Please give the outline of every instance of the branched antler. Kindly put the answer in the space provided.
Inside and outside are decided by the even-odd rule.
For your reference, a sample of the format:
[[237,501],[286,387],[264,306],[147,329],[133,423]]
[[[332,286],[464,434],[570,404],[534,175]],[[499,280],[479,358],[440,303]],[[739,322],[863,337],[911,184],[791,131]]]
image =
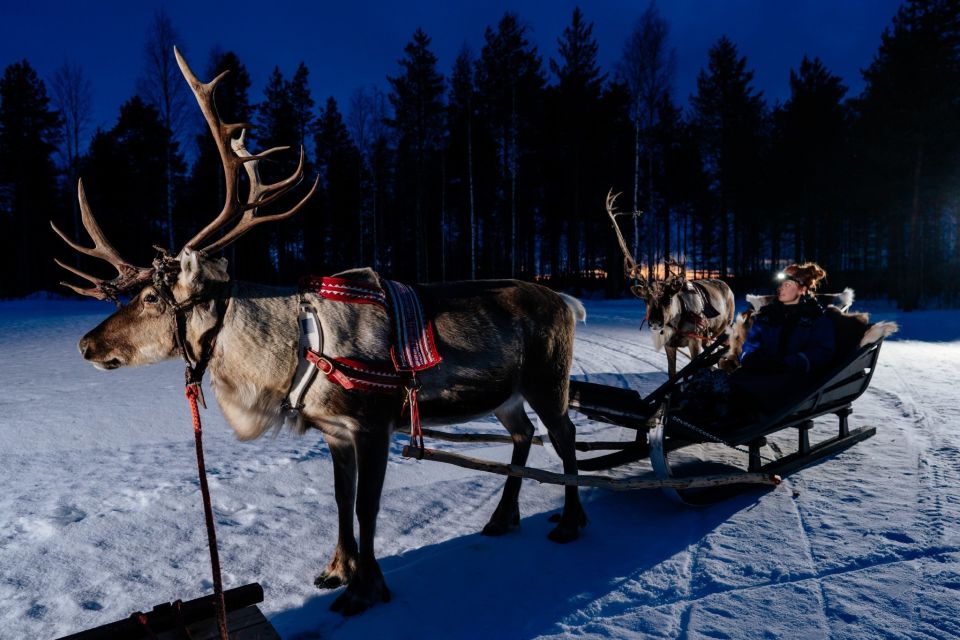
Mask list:
[[[617,236],[618,241],[624,256],[624,267],[625,273],[629,278],[636,279],[640,279],[640,269],[635,259],[630,252],[617,222],[616,217],[625,213],[617,212],[615,208],[615,202],[620,193],[614,194],[611,188],[607,195],[605,205],[606,210]],[[629,214],[635,217],[640,215],[637,211]]]
[[[284,180],[266,185],[261,182],[258,167],[259,161],[274,153],[289,149],[289,147],[274,147],[258,154],[250,154],[245,147],[245,132],[249,125],[245,123],[228,124],[223,122],[217,113],[213,98],[214,90],[228,72],[225,71],[209,82],[204,84],[197,78],[176,46],[174,50],[177,62],[197,101],[216,143],[223,164],[225,183],[225,202],[219,215],[186,244],[185,248],[196,249],[234,218],[242,213],[240,221],[219,239],[203,247],[202,251],[209,253],[221,250],[256,225],[266,222],[286,219],[298,212],[315,192],[319,182],[319,175],[307,195],[292,208],[283,213],[260,217],[256,215],[258,208],[274,201],[296,186],[302,180],[304,168],[304,151],[301,146],[300,161],[294,173]],[[250,183],[246,204],[240,204],[238,190],[240,166],[245,167]],[[240,138],[234,138],[233,134],[240,131]]]
[[[221,212],[205,227],[184,245],[184,249],[198,250],[209,253],[221,250],[258,224],[286,219],[298,212],[316,191],[319,181],[319,175],[308,193],[292,208],[280,214],[257,216],[259,208],[273,203],[300,183],[304,172],[304,151],[301,145],[299,162],[295,172],[286,179],[270,184],[263,184],[259,175],[258,161],[290,147],[276,147],[257,154],[250,154],[245,146],[246,123],[224,123],[217,113],[213,97],[216,88],[229,71],[225,71],[206,84],[201,82],[192,71],[178,49],[174,46],[174,53],[178,64],[195,97],[213,136],[222,160],[225,180],[225,201]],[[90,210],[81,180],[78,191],[83,224],[94,243],[92,248],[77,244],[51,222],[54,231],[72,248],[84,254],[107,261],[117,270],[118,276],[110,280],[95,277],[55,259],[59,266],[93,283],[93,287],[83,288],[65,282],[61,283],[78,293],[100,299],[110,299],[116,301],[119,294],[151,280],[155,273],[160,274],[177,261],[164,251],[162,257],[155,261],[153,267],[137,267],[125,261],[105,237]],[[246,203],[241,203],[239,195],[239,172],[241,165],[246,170],[250,185]],[[239,222],[216,241],[210,242],[210,237],[239,215]]]
[[68,271],[85,279],[94,284],[92,288],[82,288],[66,282],[59,283],[78,293],[102,300],[110,299],[116,301],[118,294],[149,280],[153,272],[152,268],[137,267],[125,261],[106,238],[96,221],[89,206],[81,179],[78,183],[78,197],[83,225],[95,246],[91,248],[85,247],[74,242],[51,221],[51,227],[70,247],[81,253],[104,260],[112,265],[118,271],[118,276],[110,280],[105,280],[88,274],[55,259],[56,263]]

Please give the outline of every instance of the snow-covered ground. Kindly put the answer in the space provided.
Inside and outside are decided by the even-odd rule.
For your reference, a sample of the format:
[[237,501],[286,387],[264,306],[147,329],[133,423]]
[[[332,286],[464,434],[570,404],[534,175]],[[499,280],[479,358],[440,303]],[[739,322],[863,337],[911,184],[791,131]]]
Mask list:
[[[875,319],[897,319],[904,331],[884,345],[871,388],[855,405],[851,426],[876,425],[877,436],[789,478],[776,490],[752,492],[700,510],[676,506],[657,491],[582,491],[591,523],[579,541],[562,547],[547,540],[548,518],[562,503],[562,488],[525,481],[521,496],[522,528],[496,540],[478,535],[500,496],[502,477],[400,457],[401,437],[393,447],[377,534],[378,555],[394,600],[349,620],[327,610],[337,592],[318,592],[311,584],[335,545],[336,522],[330,455],[318,433],[299,438],[285,433],[250,443],[237,442],[215,406],[204,413],[206,452],[227,588],[259,580],[267,595],[261,607],[285,638],[960,638],[960,312],[897,313],[880,307]],[[112,309],[103,303],[36,300],[0,304],[0,639],[49,638],[97,626],[172,599],[199,597],[211,588],[190,421],[179,362],[102,373],[81,360],[75,342]],[[648,391],[664,380],[665,359],[637,331],[643,306],[626,300],[588,303],[589,321],[578,328],[574,377]],[[437,444],[442,447],[505,462],[510,455],[507,447]],[[628,437],[627,433],[574,416],[582,437]],[[559,463],[541,448],[534,448],[531,465],[559,471]],[[493,418],[459,426],[459,430],[503,433]],[[834,424],[824,420],[818,436],[833,434]],[[639,463],[623,473],[642,473],[649,466]],[[783,450],[794,445],[784,433]]]

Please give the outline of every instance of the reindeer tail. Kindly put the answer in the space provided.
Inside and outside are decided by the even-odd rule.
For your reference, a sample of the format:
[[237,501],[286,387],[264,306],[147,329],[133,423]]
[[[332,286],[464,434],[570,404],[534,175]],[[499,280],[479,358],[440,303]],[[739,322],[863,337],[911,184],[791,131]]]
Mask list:
[[575,321],[580,321],[585,322],[587,315],[585,307],[580,300],[570,295],[558,292],[558,294],[568,306],[573,314]]

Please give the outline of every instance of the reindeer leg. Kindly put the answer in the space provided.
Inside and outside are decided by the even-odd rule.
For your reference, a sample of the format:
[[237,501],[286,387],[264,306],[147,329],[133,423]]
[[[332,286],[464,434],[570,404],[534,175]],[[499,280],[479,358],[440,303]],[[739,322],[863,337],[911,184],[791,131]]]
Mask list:
[[[523,400],[511,406],[498,410],[495,414],[513,437],[514,445],[511,461],[514,465],[525,466],[530,450],[534,427],[524,411]],[[520,522],[518,500],[522,479],[517,477],[507,477],[501,500],[488,522],[482,530],[482,535],[491,536],[499,536],[519,527]]]
[[357,464],[355,451],[352,443],[330,437],[326,437],[334,466],[334,484],[338,513],[338,541],[333,557],[326,568],[315,580],[315,586],[322,589],[332,589],[349,583],[356,572],[358,551],[353,526],[353,512],[356,500]]
[[668,375],[672,377],[676,372],[676,368],[677,348],[666,345],[664,348],[667,357],[668,363]]
[[[565,474],[577,475],[577,464],[575,444],[575,428],[565,411],[559,416],[554,415],[548,418],[538,412],[546,427],[552,444],[563,462],[563,469]],[[575,486],[566,486],[564,506],[557,525],[548,535],[549,539],[555,542],[564,543],[571,542],[579,537],[579,530],[587,525],[588,520],[579,498],[579,488]]]
[[688,343],[688,346],[691,360],[695,359],[699,355],[701,351],[702,346],[700,340],[693,340]]
[[359,551],[355,572],[345,591],[331,604],[331,610],[338,611],[348,616],[359,613],[380,601],[389,602],[390,595],[374,553],[374,542],[377,518],[387,462],[389,443],[389,429],[385,426],[361,431],[356,437],[358,479],[356,512],[359,525]]
[[[541,379],[536,382],[536,391],[525,392],[525,397],[546,427],[552,444],[562,461],[565,474],[577,474],[577,464],[575,444],[575,428],[568,415],[566,398],[568,387],[564,380],[552,385],[548,379]],[[578,538],[580,529],[586,526],[588,521],[579,498],[578,486],[566,486],[564,506],[557,525],[547,536],[552,540],[559,543],[569,542]]]

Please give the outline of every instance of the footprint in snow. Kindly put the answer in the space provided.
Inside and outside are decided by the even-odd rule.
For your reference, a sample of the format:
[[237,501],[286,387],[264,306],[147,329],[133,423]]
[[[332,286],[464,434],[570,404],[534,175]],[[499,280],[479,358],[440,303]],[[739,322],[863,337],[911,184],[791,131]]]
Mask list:
[[64,526],[81,521],[86,518],[87,513],[73,505],[65,504],[59,506],[49,518],[55,523]]

